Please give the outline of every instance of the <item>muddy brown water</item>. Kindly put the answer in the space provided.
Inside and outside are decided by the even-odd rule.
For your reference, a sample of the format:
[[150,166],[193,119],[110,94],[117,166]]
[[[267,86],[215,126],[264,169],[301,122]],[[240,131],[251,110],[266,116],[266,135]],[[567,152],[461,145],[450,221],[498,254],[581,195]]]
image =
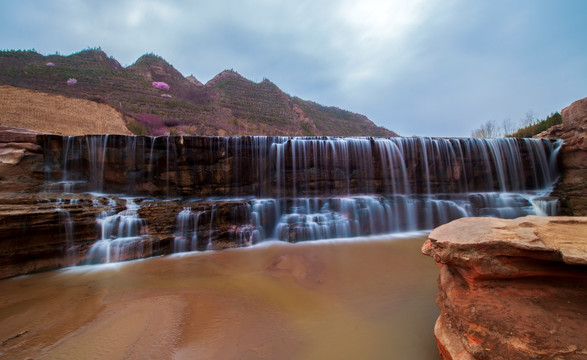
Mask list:
[[427,236],[419,235],[410,237],[344,240],[292,244],[274,243],[249,248],[154,258],[114,265],[80,267],[0,280],[0,359],[332,359],[439,359],[432,330],[438,313],[435,303],[437,270],[432,259],[421,254],[419,249]]

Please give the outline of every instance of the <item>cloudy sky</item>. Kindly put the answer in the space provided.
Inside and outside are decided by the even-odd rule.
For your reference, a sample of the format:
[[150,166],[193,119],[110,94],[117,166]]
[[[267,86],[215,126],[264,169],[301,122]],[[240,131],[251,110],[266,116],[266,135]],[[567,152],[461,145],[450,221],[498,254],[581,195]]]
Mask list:
[[487,121],[520,120],[530,111],[539,119],[587,95],[587,0],[493,0],[483,1],[461,0],[320,0],[219,0],[215,1],[185,0],[112,0],[90,1],[64,0],[24,0],[0,2],[0,49],[34,49],[43,54],[70,54],[89,47],[100,47],[124,66],[131,64],[144,53],[153,52],[164,58],[186,76],[192,74],[204,83],[225,69],[234,69],[249,80],[260,81],[267,77],[288,94],[364,114],[376,123],[405,136],[469,136],[471,131]]

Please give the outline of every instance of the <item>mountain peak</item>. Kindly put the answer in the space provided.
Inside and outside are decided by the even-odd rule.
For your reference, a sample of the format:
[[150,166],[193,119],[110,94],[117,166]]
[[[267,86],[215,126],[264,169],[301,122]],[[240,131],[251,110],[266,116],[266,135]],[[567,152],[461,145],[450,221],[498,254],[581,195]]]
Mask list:
[[130,70],[139,73],[148,81],[165,81],[163,82],[178,81],[181,79],[185,79],[181,73],[177,70],[162,57],[153,53],[147,53],[138,58],[132,65],[127,68]]
[[219,85],[231,80],[241,81],[245,81],[250,82],[249,80],[243,77],[237,72],[232,69],[228,70],[224,70],[218,74],[206,83],[206,86],[211,87],[215,87],[219,86]]
[[186,77],[186,78],[190,83],[199,87],[203,86],[203,85],[198,79],[197,80],[193,74]]
[[139,66],[158,65],[162,65],[171,66],[164,58],[156,54],[152,53],[146,53],[139,57],[132,66]]
[[[102,49],[98,47],[99,48],[91,48],[85,49],[75,53],[73,53],[65,57],[76,66],[83,67],[90,67],[99,64],[109,69],[114,70],[118,70],[123,68],[118,61],[113,58],[108,56]],[[51,58],[59,58],[62,56],[56,55],[52,55]]]

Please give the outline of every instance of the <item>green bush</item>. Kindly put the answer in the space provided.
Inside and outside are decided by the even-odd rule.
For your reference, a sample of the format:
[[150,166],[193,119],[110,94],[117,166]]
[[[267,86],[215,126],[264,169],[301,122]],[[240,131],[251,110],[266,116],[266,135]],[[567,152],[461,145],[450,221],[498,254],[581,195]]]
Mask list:
[[508,135],[505,137],[520,138],[530,138],[548,129],[553,126],[558,124],[562,124],[562,115],[558,112],[548,115],[546,119],[526,127],[518,129],[515,133]]
[[137,135],[148,135],[148,132],[143,125],[138,123],[133,120],[129,120],[127,124],[128,129],[134,134]]

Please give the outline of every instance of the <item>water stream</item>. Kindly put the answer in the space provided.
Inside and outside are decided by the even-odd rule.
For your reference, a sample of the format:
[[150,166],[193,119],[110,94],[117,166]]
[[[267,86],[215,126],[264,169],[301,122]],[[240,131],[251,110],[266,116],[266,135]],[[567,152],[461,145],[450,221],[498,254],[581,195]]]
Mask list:
[[[216,241],[230,242],[238,246],[247,246],[268,240],[300,241],[387,234],[429,229],[458,218],[469,216],[489,216],[512,218],[527,215],[556,215],[559,202],[548,196],[558,176],[556,159],[561,142],[533,139],[341,138],[251,137],[192,137],[92,136],[62,137],[53,139],[45,149],[48,189],[76,193],[93,192],[116,194],[120,197],[139,196],[152,202],[193,200],[171,215],[175,224],[173,251],[178,252],[217,248]],[[101,235],[91,250],[91,258],[108,261],[130,257],[117,255],[132,250],[130,243],[143,240],[139,228],[147,229],[145,221],[137,216],[138,203],[118,214],[107,214],[96,218],[102,228]],[[221,212],[225,204],[242,207],[242,201],[246,202],[245,216],[237,208],[238,216],[223,216]],[[194,197],[202,200],[202,206],[193,203]]]
[[420,248],[425,235],[415,237],[320,241],[293,245],[275,241],[261,246],[214,252],[189,253],[114,264],[81,266],[9,279],[0,280],[0,358],[7,359],[147,359],[285,359],[290,360],[337,359],[439,359],[433,334],[434,323],[439,313],[435,305],[437,270],[432,259],[421,255]]

